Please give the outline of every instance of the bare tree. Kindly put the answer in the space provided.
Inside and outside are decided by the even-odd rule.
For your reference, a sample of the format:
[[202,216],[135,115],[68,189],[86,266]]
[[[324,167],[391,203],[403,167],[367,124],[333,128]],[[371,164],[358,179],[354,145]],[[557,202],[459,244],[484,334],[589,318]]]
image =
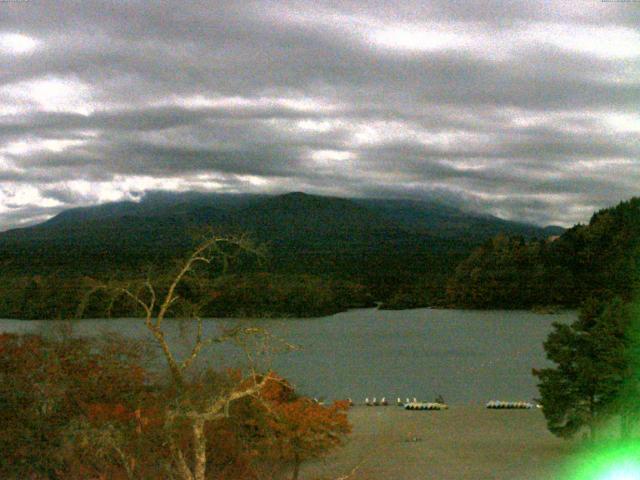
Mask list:
[[[143,310],[144,324],[161,350],[175,391],[175,397],[165,412],[165,424],[166,440],[172,455],[172,469],[175,476],[181,480],[205,480],[207,461],[207,437],[205,433],[206,424],[228,417],[231,403],[250,396],[257,398],[259,393],[268,382],[280,380],[270,371],[262,375],[257,372],[253,357],[249,356],[251,369],[238,381],[202,395],[194,395],[189,389],[188,370],[208,346],[233,340],[249,352],[249,337],[266,342],[272,338],[267,332],[260,328],[239,326],[227,330],[216,336],[205,336],[203,332],[203,321],[199,314],[199,305],[190,305],[188,317],[194,327],[193,338],[184,357],[179,359],[174,353],[168,341],[165,320],[180,297],[177,292],[180,285],[189,275],[195,275],[198,266],[218,266],[220,274],[226,274],[232,260],[242,254],[248,254],[259,258],[263,257],[263,251],[245,236],[221,236],[211,235],[196,247],[193,251],[179,266],[166,291],[160,294],[159,289],[150,278],[136,288],[126,285],[96,283],[78,309],[78,316],[81,316],[90,296],[103,289],[113,293],[111,305],[121,296],[127,297]],[[174,432],[186,424],[191,433],[190,448],[182,446],[175,438]]]

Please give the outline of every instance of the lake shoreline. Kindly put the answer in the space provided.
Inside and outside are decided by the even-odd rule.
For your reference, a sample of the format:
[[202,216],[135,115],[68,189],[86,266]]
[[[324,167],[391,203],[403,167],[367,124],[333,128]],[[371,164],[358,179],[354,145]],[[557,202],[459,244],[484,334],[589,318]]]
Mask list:
[[[532,308],[528,309],[524,308],[471,308],[450,306],[430,306],[406,308],[386,308],[382,305],[376,306],[357,306],[330,312],[325,314],[302,316],[287,315],[285,316],[248,316],[236,315],[209,317],[203,317],[203,320],[298,320],[323,319],[350,312],[357,311],[402,312],[427,310],[438,311],[490,312],[528,313],[547,316],[558,316],[577,312],[577,309],[569,308],[555,308],[551,310]],[[33,322],[64,322],[118,320],[128,319],[133,320],[144,320],[145,316],[127,316],[125,317],[87,318],[49,319],[23,318],[0,318],[0,321]],[[166,319],[176,321],[190,320],[190,317],[175,317],[167,316]]]

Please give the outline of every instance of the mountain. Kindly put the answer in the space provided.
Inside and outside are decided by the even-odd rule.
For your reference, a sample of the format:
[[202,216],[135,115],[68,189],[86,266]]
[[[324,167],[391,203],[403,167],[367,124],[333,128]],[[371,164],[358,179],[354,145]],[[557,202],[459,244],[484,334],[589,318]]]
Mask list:
[[505,220],[491,215],[469,212],[440,203],[411,200],[383,199],[363,199],[356,202],[379,213],[387,218],[392,219],[407,228],[416,231],[428,232],[436,236],[446,238],[472,238],[483,239],[492,237],[500,233],[512,235],[520,235],[526,238],[545,238],[550,236],[562,234],[565,229],[557,226],[540,227],[530,224]]
[[387,218],[375,211],[350,200],[342,198],[317,196],[296,192],[264,199],[237,212],[235,223],[239,229],[252,232],[261,240],[305,246],[328,247],[333,244],[363,245],[383,238],[388,239],[404,234],[409,234],[409,229],[401,233],[402,227],[392,219]]
[[[535,226],[502,220],[495,217],[470,213],[442,204],[406,200],[352,199],[311,195],[297,192],[274,196],[262,195],[151,192],[137,202],[126,201],[67,210],[39,225],[0,233],[0,261],[17,271],[39,272],[75,269],[83,273],[136,268],[147,263],[179,255],[192,245],[194,233],[206,225],[219,232],[249,232],[257,241],[269,243],[274,267],[278,270],[315,273],[340,272],[351,274],[391,270],[428,271],[436,258],[444,253],[460,255],[474,245],[500,232],[528,237],[549,237],[549,231]],[[451,263],[441,258],[435,263]]]

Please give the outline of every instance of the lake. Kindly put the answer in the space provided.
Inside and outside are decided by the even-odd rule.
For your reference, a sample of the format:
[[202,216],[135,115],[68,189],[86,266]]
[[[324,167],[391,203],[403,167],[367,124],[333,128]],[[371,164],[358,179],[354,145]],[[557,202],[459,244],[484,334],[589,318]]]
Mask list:
[[[542,315],[524,311],[481,311],[426,309],[395,311],[381,311],[374,309],[357,309],[326,317],[307,319],[275,319],[243,320],[243,324],[263,326],[274,335],[299,346],[299,350],[274,356],[270,363],[277,372],[294,383],[300,392],[315,397],[331,399],[352,397],[358,404],[366,397],[385,397],[391,401],[398,397],[414,397],[429,401],[439,394],[450,404],[484,403],[490,399],[531,400],[537,396],[536,381],[530,370],[548,365],[542,345],[551,329],[552,322],[572,322],[576,317],[575,311],[554,315]],[[148,335],[141,319],[99,319],[74,321],[74,332],[79,335],[92,335],[105,331],[113,331],[131,337],[144,337]],[[0,320],[0,332],[42,332],[54,328],[55,322]],[[237,365],[242,355],[233,346],[225,345],[212,348],[206,355],[212,365]],[[169,337],[178,352],[188,343],[180,334],[180,321],[167,321]],[[205,333],[214,334],[222,326],[234,325],[240,320],[207,319],[205,323]]]

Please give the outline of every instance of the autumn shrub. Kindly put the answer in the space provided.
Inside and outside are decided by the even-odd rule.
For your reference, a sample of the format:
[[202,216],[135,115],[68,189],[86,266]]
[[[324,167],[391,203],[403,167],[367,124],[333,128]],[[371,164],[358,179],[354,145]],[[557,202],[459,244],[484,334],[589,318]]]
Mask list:
[[[185,405],[193,411],[206,406],[207,402],[231,388],[242,389],[257,380],[236,371],[209,371],[192,379],[180,389],[160,378],[153,377],[142,367],[146,352],[142,345],[113,336],[92,341],[73,337],[53,338],[37,335],[1,334],[0,342],[0,479],[128,479],[172,478],[175,467],[175,450],[170,449],[173,440],[187,458],[193,454],[192,424],[187,419],[167,423],[168,418]],[[287,381],[273,374],[258,393],[229,404],[223,418],[205,424],[207,456],[206,478],[258,480],[297,477],[300,466],[304,461],[324,455],[343,442],[350,430],[345,411],[348,405],[340,403],[325,407],[298,395]]]
[[134,410],[146,386],[146,372],[139,364],[141,350],[136,348],[120,350],[116,356],[109,348],[98,350],[95,344],[79,338],[52,339],[36,335],[0,334],[0,427],[0,478],[64,478],[65,464],[64,446],[68,425],[76,418],[89,416],[97,405],[119,406],[121,410]]

